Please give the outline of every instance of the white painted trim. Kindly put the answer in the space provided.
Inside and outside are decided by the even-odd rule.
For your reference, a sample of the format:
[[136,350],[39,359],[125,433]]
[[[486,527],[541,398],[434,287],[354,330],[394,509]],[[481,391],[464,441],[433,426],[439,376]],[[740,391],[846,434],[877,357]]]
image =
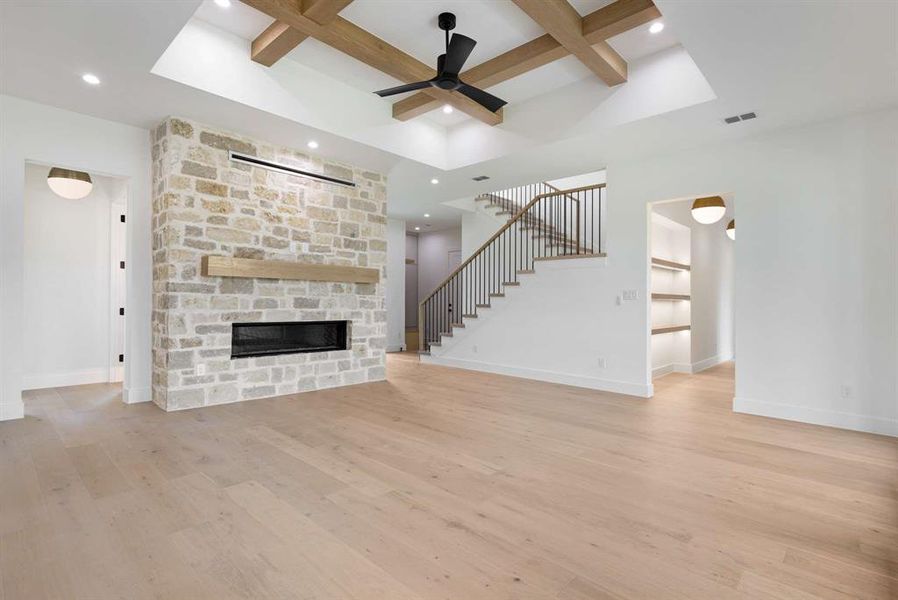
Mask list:
[[525,368],[461,359],[421,355],[421,362],[431,364],[465,369],[568,385],[585,388],[647,398],[653,396],[653,386],[649,384],[640,384],[610,380],[593,377],[555,372],[546,370]]
[[732,359],[731,357],[723,356],[718,355],[692,363],[691,368],[691,373],[697,373]]
[[145,402],[150,402],[152,398],[151,389],[152,388],[147,387],[143,388],[123,388],[122,399],[125,404],[133,404]]
[[653,369],[652,374],[653,379],[659,378],[671,373],[676,372],[689,374],[694,373],[693,366],[685,363],[670,363]]
[[24,418],[24,403],[20,401],[17,403],[10,403],[6,404],[0,403],[0,422],[10,420],[20,419]]
[[839,428],[898,437],[898,419],[866,415],[773,402],[734,397],[733,402],[733,408],[735,412]]
[[94,369],[82,370],[64,373],[47,374],[25,375],[23,378],[23,390],[29,390],[68,386],[107,382],[109,373],[108,368],[104,367]]

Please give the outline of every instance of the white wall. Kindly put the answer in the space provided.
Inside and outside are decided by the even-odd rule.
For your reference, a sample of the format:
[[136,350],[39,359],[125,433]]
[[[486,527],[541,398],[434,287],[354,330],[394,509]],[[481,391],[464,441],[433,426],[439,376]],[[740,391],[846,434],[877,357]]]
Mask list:
[[127,200],[125,182],[106,177],[94,176],[91,194],[80,200],[67,200],[53,193],[47,185],[48,166],[29,164],[25,168],[24,309],[23,386],[29,389],[109,381],[110,376],[111,342],[111,305],[110,210],[112,204],[124,204]]
[[417,328],[418,315],[418,236],[407,232],[405,240],[405,252],[406,258],[413,262],[406,264],[405,277],[405,328]]
[[386,278],[387,338],[387,351],[391,352],[400,351],[405,347],[405,292],[406,224],[404,220],[387,219],[387,255]]
[[461,235],[461,247],[463,260],[468,258],[477,250],[508,221],[508,215],[495,215],[496,209],[488,209],[484,206],[485,202],[478,202],[474,210],[462,212]]
[[[647,202],[730,192],[738,201],[738,236],[734,245],[737,365],[735,411],[898,435],[898,239],[898,168],[898,111],[892,110],[845,118],[753,138],[737,143],[685,151],[672,156],[608,165],[609,261],[615,288],[647,287]],[[631,366],[626,377],[643,382],[648,376],[647,353],[625,349],[616,358]],[[634,337],[644,330],[648,309],[621,316],[616,327]]]
[[454,251],[461,251],[461,228],[453,228],[444,230],[431,232],[421,232],[418,237],[418,298],[419,302],[434,290],[436,286],[443,282],[451,271],[449,267],[449,252]]
[[150,142],[147,130],[85,116],[12,97],[0,95],[0,237],[0,419],[19,418],[24,413],[21,398],[24,370],[22,348],[24,337],[24,186],[26,161],[72,168],[89,172],[127,178],[128,188],[126,329],[125,401],[132,402],[149,400],[151,355],[150,348],[151,265]]
[[639,309],[636,302],[618,302],[609,291],[614,283],[608,280],[610,260],[603,258],[573,260],[539,261],[535,264],[536,274],[519,276],[521,286],[505,288],[505,298],[491,298],[491,308],[478,309],[478,318],[466,320],[464,329],[456,329],[454,338],[443,338],[443,346],[431,346],[431,357],[421,357],[426,362],[516,376],[642,396],[650,396],[653,388],[648,381],[626,381],[619,376],[627,370],[617,354],[620,348],[632,343],[633,335],[614,326],[621,315]]

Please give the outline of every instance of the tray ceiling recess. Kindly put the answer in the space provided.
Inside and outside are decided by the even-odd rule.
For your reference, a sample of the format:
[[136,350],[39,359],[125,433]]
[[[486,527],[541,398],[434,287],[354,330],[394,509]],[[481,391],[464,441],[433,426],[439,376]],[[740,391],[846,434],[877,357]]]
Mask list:
[[[619,85],[627,81],[627,62],[606,42],[609,38],[657,19],[662,16],[651,0],[618,0],[582,17],[566,0],[512,0],[516,5],[544,30],[545,34],[460,73],[459,77],[469,85],[485,89],[570,55],[574,56],[608,86]],[[252,42],[251,57],[256,62],[270,67],[310,36],[404,83],[412,83],[432,79],[436,74],[435,68],[420,61],[339,15],[353,0],[312,0],[308,2],[284,2],[280,0],[241,0],[246,4],[276,20]],[[459,93],[434,87],[429,87],[393,104],[393,118],[405,121],[447,104],[489,125],[499,125],[503,120],[503,109],[494,112]]]

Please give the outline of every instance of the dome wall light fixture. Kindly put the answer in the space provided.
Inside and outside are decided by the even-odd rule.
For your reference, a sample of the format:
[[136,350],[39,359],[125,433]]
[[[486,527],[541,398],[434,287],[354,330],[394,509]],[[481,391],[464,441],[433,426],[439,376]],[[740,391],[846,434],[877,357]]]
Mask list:
[[90,175],[85,172],[55,167],[51,168],[47,177],[48,185],[53,192],[62,197],[67,199],[76,200],[86,197],[92,190],[92,181]]
[[724,215],[726,211],[726,206],[724,200],[719,196],[713,196],[695,199],[691,211],[693,217],[698,223],[705,224],[712,224],[720,220]]
[[726,227],[726,234],[731,240],[735,240],[735,219],[729,221],[728,225]]

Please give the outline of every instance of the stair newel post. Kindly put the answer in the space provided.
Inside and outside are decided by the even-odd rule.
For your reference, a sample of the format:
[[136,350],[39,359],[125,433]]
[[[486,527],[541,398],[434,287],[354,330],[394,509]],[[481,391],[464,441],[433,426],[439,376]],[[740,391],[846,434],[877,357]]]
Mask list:
[[581,238],[580,233],[580,199],[577,197],[575,226],[576,228],[576,254],[580,254],[580,242]]

